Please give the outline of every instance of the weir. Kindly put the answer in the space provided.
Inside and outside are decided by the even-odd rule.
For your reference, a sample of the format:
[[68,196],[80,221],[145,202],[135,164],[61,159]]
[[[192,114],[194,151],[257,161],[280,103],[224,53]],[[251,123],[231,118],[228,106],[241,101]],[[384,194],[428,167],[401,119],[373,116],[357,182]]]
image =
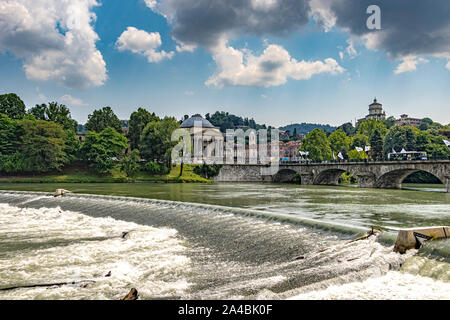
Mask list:
[[401,185],[404,179],[411,174],[420,171],[428,172],[438,178],[446,187],[446,191],[450,193],[450,160],[438,160],[436,161],[417,161],[377,162],[360,162],[352,163],[348,162],[336,163],[309,163],[287,164],[280,164],[277,173],[273,175],[264,175],[262,169],[266,166],[249,164],[237,165],[223,165],[218,175],[214,180],[217,182],[286,182],[296,174],[300,176],[302,185],[337,185],[340,175],[345,172],[349,172],[357,178],[359,187],[366,188],[401,189]]

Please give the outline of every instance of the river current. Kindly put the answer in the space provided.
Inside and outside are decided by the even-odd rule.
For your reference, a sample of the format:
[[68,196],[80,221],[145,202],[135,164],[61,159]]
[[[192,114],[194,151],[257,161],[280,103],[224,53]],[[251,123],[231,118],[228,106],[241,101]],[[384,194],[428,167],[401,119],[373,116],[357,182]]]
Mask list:
[[[409,250],[404,256],[392,251],[396,229],[450,224],[450,195],[443,192],[361,189],[345,187],[311,187],[288,185],[250,184],[135,184],[11,185],[3,184],[0,193],[0,299],[120,299],[134,286],[142,299],[450,299],[450,240],[431,241],[419,250]],[[358,241],[350,241],[365,233],[372,226],[382,229],[381,235]],[[61,186],[75,193],[55,199],[50,192]],[[53,284],[70,282],[64,285],[27,287],[38,284]],[[27,190],[23,191],[9,191],[4,189]]]

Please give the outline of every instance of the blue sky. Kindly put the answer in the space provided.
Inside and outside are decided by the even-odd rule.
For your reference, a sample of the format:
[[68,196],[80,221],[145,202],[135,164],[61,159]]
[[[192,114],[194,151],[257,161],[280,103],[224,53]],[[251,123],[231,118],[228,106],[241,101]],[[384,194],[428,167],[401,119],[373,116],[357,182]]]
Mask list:
[[[253,117],[257,122],[278,126],[299,122],[327,123],[337,125],[365,116],[369,105],[375,96],[384,106],[387,114],[397,117],[404,113],[420,118],[428,117],[445,124],[450,122],[450,51],[445,44],[433,45],[427,50],[410,46],[411,40],[394,21],[399,20],[393,8],[381,6],[382,17],[387,16],[384,30],[370,32],[347,24],[338,7],[329,5],[329,0],[301,0],[311,8],[292,17],[271,22],[269,18],[286,17],[286,11],[280,8],[288,5],[291,0],[249,0],[252,4],[233,4],[217,0],[217,12],[203,0],[127,0],[106,0],[101,3],[91,0],[74,0],[68,8],[59,2],[39,0],[8,0],[5,6],[0,5],[0,25],[5,32],[0,37],[0,93],[16,92],[29,108],[38,103],[57,101],[70,107],[73,117],[80,122],[85,122],[89,113],[108,104],[122,120],[139,107],[143,107],[162,116],[168,115],[180,118],[185,114],[225,111],[247,117]],[[432,26],[425,25],[423,37],[437,30],[449,44],[448,18],[441,23],[434,21]],[[238,13],[235,21],[220,13],[230,8]],[[363,10],[358,10],[363,22],[370,16]],[[22,19],[10,16],[8,12],[23,14]],[[401,40],[387,41],[388,36],[396,36]],[[176,50],[184,44],[188,50]],[[415,18],[414,7],[409,14]],[[276,21],[288,21],[282,26]],[[321,27],[325,20],[329,28]],[[247,23],[239,14],[249,18]],[[190,10],[194,2],[197,10]]]

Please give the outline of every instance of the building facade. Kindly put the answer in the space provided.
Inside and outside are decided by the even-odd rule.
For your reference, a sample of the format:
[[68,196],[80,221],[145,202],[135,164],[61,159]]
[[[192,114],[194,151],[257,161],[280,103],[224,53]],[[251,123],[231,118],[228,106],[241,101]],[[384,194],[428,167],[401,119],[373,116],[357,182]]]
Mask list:
[[422,119],[414,118],[409,117],[407,114],[404,114],[400,116],[400,119],[395,120],[395,125],[399,126],[408,125],[416,127],[419,127],[421,123]]

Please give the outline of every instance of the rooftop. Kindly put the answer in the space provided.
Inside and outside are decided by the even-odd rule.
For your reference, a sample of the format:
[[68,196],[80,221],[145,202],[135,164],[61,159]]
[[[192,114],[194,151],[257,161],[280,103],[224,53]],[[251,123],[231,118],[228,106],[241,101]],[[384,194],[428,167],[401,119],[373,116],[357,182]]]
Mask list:
[[195,115],[190,118],[184,121],[183,122],[180,126],[180,128],[190,128],[194,127],[196,123],[194,122],[201,122],[201,126],[204,128],[215,128],[209,121],[201,117],[201,115]]

